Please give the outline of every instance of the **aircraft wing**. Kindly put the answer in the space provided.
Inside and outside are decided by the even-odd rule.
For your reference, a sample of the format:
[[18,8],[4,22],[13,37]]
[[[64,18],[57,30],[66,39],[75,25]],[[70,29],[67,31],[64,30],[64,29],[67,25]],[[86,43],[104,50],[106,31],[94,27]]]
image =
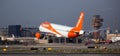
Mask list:
[[91,33],[99,31],[107,30],[109,28],[101,28],[103,29],[93,30],[85,30],[86,33]]

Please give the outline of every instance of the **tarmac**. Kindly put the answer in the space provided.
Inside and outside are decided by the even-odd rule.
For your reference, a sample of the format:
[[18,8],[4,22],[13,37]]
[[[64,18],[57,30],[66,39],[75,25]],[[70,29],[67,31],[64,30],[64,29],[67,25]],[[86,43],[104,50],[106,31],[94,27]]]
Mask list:
[[0,56],[120,56],[120,54],[45,54],[33,53],[30,54],[29,52],[29,54],[25,53],[24,54],[20,53],[13,53],[11,54],[0,54]]
[[[79,44],[74,44],[70,43],[64,44],[66,43],[53,43],[49,44],[43,44],[29,45],[0,45],[0,53],[41,53],[42,52],[43,53],[47,53],[48,54],[50,49],[50,52],[51,50],[55,50],[51,52],[57,51],[56,50],[58,51],[56,52],[58,52],[62,53],[60,52],[65,53],[63,52],[68,53],[72,53],[70,52],[75,53],[76,51],[76,54],[78,50],[78,54],[80,52],[86,53],[86,49],[88,51],[93,51],[94,54],[95,51],[93,50],[100,50],[104,48],[104,47],[111,50],[112,48],[113,50],[111,51],[117,51],[117,53],[120,53],[120,46],[119,48],[120,45],[110,44],[94,44],[84,45],[83,43]],[[94,46],[98,46],[94,48],[90,48],[90,49],[87,47],[93,47]],[[34,51],[35,50],[39,50],[38,51]],[[32,51],[30,50],[34,50]],[[16,51],[17,49],[17,52]]]
[[60,43],[51,43],[49,44],[43,44],[29,45],[0,45],[0,47],[13,47],[20,48],[24,48],[28,47],[26,48],[35,47],[40,48],[47,47],[51,47],[56,48],[54,47],[59,48],[63,47],[66,48],[77,48],[81,49],[86,48],[89,46],[98,46],[110,48],[120,48],[119,45],[120,47],[120,45],[112,44],[94,44],[84,45],[83,43],[79,44],[67,43],[68,44]]

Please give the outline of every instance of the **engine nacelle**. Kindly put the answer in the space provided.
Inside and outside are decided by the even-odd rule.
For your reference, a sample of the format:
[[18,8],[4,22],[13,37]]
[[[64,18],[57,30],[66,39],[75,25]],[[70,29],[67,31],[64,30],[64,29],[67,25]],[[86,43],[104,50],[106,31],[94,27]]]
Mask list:
[[45,35],[38,32],[35,34],[35,37],[38,39],[42,39],[44,36]]

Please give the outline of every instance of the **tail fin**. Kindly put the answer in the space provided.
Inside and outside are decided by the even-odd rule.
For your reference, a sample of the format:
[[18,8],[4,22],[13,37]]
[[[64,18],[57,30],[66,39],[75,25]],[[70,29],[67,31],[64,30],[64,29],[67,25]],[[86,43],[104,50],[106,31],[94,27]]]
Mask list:
[[84,12],[81,12],[79,17],[78,20],[78,21],[75,27],[76,29],[76,31],[78,31],[82,30],[83,20],[84,22]]

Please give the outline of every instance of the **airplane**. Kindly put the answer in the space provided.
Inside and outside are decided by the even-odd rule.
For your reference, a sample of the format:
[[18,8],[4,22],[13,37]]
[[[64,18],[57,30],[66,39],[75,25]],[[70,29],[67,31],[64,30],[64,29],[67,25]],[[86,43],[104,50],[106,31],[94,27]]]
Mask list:
[[84,34],[84,30],[82,29],[83,25],[84,17],[84,12],[81,12],[77,22],[75,26],[73,27],[63,25],[51,23],[49,22],[44,22],[40,24],[39,28],[40,32],[44,32],[53,34],[57,37],[62,37],[71,38],[75,38],[83,34]]

